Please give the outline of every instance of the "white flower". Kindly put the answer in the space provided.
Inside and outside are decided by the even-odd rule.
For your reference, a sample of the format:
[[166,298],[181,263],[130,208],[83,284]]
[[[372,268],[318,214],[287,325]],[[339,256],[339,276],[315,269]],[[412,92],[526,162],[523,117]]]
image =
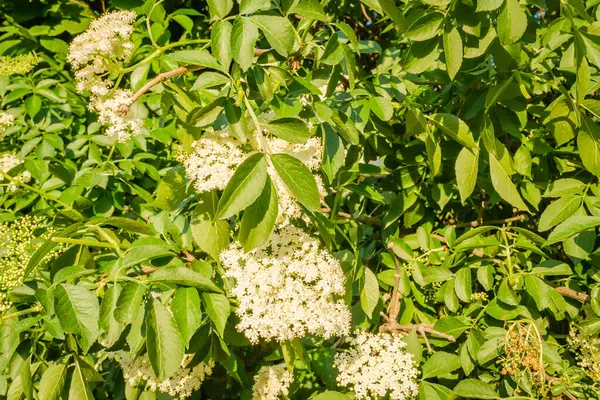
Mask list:
[[287,225],[274,231],[267,246],[245,253],[238,243],[232,244],[229,249],[222,252],[220,257],[227,277],[235,279],[232,295],[240,301],[236,312],[240,319],[237,329],[242,332],[251,342],[256,343],[262,338],[268,341],[275,340],[280,342],[303,337],[308,334],[325,337],[346,335],[349,331],[351,316],[349,311],[341,297],[345,292],[345,279],[340,263],[328,252],[320,248],[318,241],[293,225]]
[[143,120],[141,119],[132,117],[129,107],[131,103],[132,92],[128,90],[117,89],[111,96],[92,97],[89,107],[93,111],[97,111],[99,114],[98,121],[102,124],[108,127],[105,133],[108,137],[116,137],[118,142],[122,143],[137,135],[141,134],[143,126]]
[[289,372],[284,364],[280,364],[273,366],[263,366],[254,378],[255,383],[253,387],[253,395],[252,400],[276,400],[281,398],[281,396],[287,396],[289,392],[289,387],[293,380],[293,375]]
[[128,352],[117,352],[124,379],[132,386],[145,382],[147,389],[153,392],[159,391],[168,394],[173,397],[183,399],[191,396],[193,391],[199,389],[204,379],[212,373],[212,363],[207,364],[203,362],[192,368],[186,367],[192,359],[192,355],[186,355],[180,367],[171,378],[162,381],[156,377],[150,363],[147,355],[142,355],[132,359]]
[[418,385],[416,381],[418,373],[411,355],[404,350],[406,343],[401,340],[399,336],[386,334],[373,334],[366,332],[356,331],[354,336],[347,339],[350,349],[346,352],[336,354],[334,358],[334,365],[339,371],[337,381],[340,386],[351,387],[356,394],[356,398],[369,400],[373,399],[386,398],[394,400],[402,400],[415,397],[418,393]]
[[100,76],[131,57],[133,46],[131,39],[133,31],[133,24],[136,18],[136,13],[131,11],[116,11],[104,15],[91,23],[87,30],[73,39],[70,46],[68,60],[76,71],[77,87],[78,91],[91,90],[94,95],[106,95],[106,90],[111,84],[102,80]]
[[0,135],[4,134],[7,129],[14,124],[14,116],[11,114],[3,112],[0,112]]
[[293,156],[301,161],[310,169],[314,171],[320,169],[323,152],[323,146],[319,137],[311,137],[303,144],[295,144],[276,137],[271,137],[267,142],[272,153],[284,153]]
[[192,180],[195,187],[199,192],[210,191],[216,189],[224,189],[238,166],[249,155],[241,147],[240,143],[232,137],[222,133],[206,133],[203,137],[194,143],[194,153],[187,157],[180,158],[186,170],[188,177]]

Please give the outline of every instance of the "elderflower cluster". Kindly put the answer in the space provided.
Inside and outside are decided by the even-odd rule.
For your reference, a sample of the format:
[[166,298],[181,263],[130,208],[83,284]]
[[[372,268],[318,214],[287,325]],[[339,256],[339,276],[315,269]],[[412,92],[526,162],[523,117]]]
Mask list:
[[287,225],[274,231],[267,246],[245,253],[239,243],[232,244],[229,249],[222,252],[220,257],[227,277],[236,280],[231,294],[239,300],[239,306],[236,312],[240,319],[236,328],[255,344],[262,338],[268,341],[275,340],[281,342],[311,334],[327,338],[337,335],[343,335],[349,332],[351,316],[349,311],[341,297],[345,292],[345,279],[340,263],[328,252],[320,248],[318,241],[293,225]]
[[113,82],[103,77],[131,58],[133,48],[131,37],[136,16],[136,12],[126,11],[117,11],[106,14],[91,23],[89,28],[72,41],[68,58],[75,71],[75,78],[77,82],[77,90],[81,92],[88,90],[92,93],[89,106],[90,111],[99,112],[99,122],[107,127],[105,134],[109,137],[114,137],[121,143],[126,141],[142,132],[143,121],[134,117],[129,109],[133,102],[131,90],[111,89]]
[[213,364],[201,362],[194,367],[186,367],[192,359],[192,355],[186,355],[181,366],[170,379],[162,380],[158,379],[153,370],[147,355],[143,355],[132,358],[127,352],[119,351],[117,353],[124,378],[131,386],[135,386],[145,382],[148,390],[154,392],[158,391],[166,393],[175,398],[183,399],[191,396],[194,391],[199,389],[206,376],[211,375]]
[[136,18],[136,13],[131,11],[116,11],[104,15],[91,23],[87,30],[73,39],[70,46],[68,60],[76,71],[75,75],[78,91],[90,90],[94,95],[101,96],[107,95],[111,83],[100,76],[111,71],[112,67],[131,58],[133,47],[131,37],[133,30],[132,26]]
[[575,328],[571,328],[567,341],[568,346],[578,361],[578,365],[595,381],[600,381],[600,338],[593,338],[580,332]]
[[0,135],[3,135],[8,128],[14,124],[14,116],[11,114],[3,112],[0,112]]
[[231,178],[238,165],[246,158],[247,154],[242,148],[242,145],[236,139],[221,132],[215,133],[207,133],[193,144],[194,152],[188,156],[180,156],[179,159],[183,164],[188,176],[192,181],[197,191],[202,192],[210,191],[216,189],[223,190]]
[[254,378],[253,395],[252,400],[275,400],[279,399],[283,396],[287,396],[289,392],[289,387],[293,380],[293,375],[289,372],[284,364],[280,364],[273,366],[265,366],[261,367],[258,373]]
[[37,63],[38,62],[37,57],[34,53],[28,53],[28,54],[13,56],[4,56],[0,57],[0,76],[7,76],[15,74],[25,74],[32,70]]
[[334,358],[334,365],[340,372],[337,378],[338,385],[346,387],[351,386],[356,394],[356,399],[373,399],[386,398],[396,400],[402,400],[412,398],[418,394],[418,385],[417,381],[418,371],[411,355],[404,350],[406,344],[398,335],[382,334],[374,334],[357,330],[354,335],[346,340],[350,347],[348,351],[336,354]]
[[[7,173],[14,168],[22,163],[18,156],[12,153],[5,153],[0,156],[0,168],[3,172]],[[23,171],[20,175],[18,175],[15,179],[21,182],[26,183],[31,180],[31,173],[27,171]],[[8,190],[13,192],[18,189],[18,185],[14,183],[10,183],[8,186]],[[0,182],[4,181],[4,177],[0,175]]]
[[98,112],[99,115],[98,120],[101,124],[108,126],[105,134],[109,137],[116,137],[118,142],[122,143],[127,141],[131,137],[140,134],[143,127],[143,120],[132,117],[129,112],[129,107],[132,102],[131,100],[132,94],[130,90],[116,89],[112,95],[101,100],[91,102],[89,106],[90,110]]
[[[42,226],[43,218],[28,216],[24,216],[11,223],[0,224],[0,291],[7,292],[23,284],[24,278],[24,273],[31,256],[44,241],[37,238],[48,239],[54,230],[46,228],[44,233],[37,237],[35,231]],[[57,256],[62,248],[60,247],[45,256],[40,264],[43,264]]]

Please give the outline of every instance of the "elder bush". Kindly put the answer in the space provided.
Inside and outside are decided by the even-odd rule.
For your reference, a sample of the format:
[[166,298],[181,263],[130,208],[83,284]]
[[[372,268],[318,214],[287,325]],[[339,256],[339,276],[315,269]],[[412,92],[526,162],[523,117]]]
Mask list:
[[598,398],[600,371],[600,252],[596,233],[600,223],[600,78],[600,3],[595,0],[160,0],[4,0],[0,6],[0,397],[10,399],[318,399],[579,399]]

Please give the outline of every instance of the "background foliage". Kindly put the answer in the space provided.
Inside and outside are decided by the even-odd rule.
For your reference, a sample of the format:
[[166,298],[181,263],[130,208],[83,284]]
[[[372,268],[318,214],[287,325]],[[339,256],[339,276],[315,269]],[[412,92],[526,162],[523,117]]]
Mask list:
[[[199,218],[198,197],[176,157],[209,127],[227,124],[226,105],[239,107],[245,115],[272,110],[278,118],[300,117],[325,144],[321,174],[329,192],[319,206],[312,193],[297,194],[310,216],[309,227],[342,262],[348,281],[346,301],[352,312],[354,328],[402,331],[420,370],[420,398],[597,398],[600,362],[596,345],[600,322],[597,228],[600,224],[600,102],[597,94],[600,63],[600,7],[597,0],[362,0],[230,0],[216,1],[174,0],[38,1],[21,0],[1,2],[0,57],[35,52],[38,62],[32,72],[0,77],[1,109],[17,117],[0,142],[1,151],[16,152],[25,162],[8,173],[0,189],[0,218],[9,224],[24,215],[43,217],[35,242],[20,260],[26,282],[4,294],[10,306],[1,317],[0,395],[10,398],[149,398],[167,396],[125,383],[117,363],[106,354],[120,349],[135,355],[151,340],[156,349],[155,371],[166,374],[179,364],[177,347],[194,357],[192,363],[214,359],[214,370],[194,396],[208,399],[251,398],[252,377],[262,365],[284,360],[295,367],[290,399],[352,399],[352,394],[337,386],[332,361],[337,341],[306,338],[292,350],[271,342],[252,345],[236,330],[235,299],[228,298],[217,255],[237,236],[240,220],[238,206],[216,225]],[[132,9],[139,13],[134,34],[135,51],[120,84],[135,91],[159,74],[183,66],[208,69],[176,76],[151,89],[135,104],[134,113],[144,119],[145,133],[119,145],[105,135],[84,95],[78,94],[67,58],[69,42],[105,10]],[[221,23],[242,29],[223,44],[214,28]],[[292,140],[305,132],[295,126],[280,134]],[[170,303],[172,294],[193,291],[183,303]],[[25,170],[33,176],[28,185],[15,178]],[[394,307],[393,286],[401,302]],[[20,187],[10,191],[9,178]],[[260,24],[264,14],[276,17]]]

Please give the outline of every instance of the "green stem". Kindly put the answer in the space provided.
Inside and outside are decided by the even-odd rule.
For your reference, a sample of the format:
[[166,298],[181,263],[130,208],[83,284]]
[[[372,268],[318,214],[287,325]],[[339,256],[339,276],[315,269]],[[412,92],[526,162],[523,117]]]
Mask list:
[[513,266],[511,258],[511,253],[510,246],[508,242],[508,237],[505,230],[503,229],[501,230],[505,245],[506,257],[506,263],[509,275],[509,277],[513,275]]
[[51,241],[56,243],[60,243],[75,244],[88,246],[95,247],[100,247],[116,249],[118,246],[112,243],[106,242],[102,242],[93,240],[79,239],[70,238],[62,237],[51,237]]
[[0,174],[6,179],[12,183],[16,185],[20,186],[29,190],[36,193],[46,200],[53,201],[59,204],[69,210],[73,208],[64,202],[49,195],[45,192],[39,189],[29,185],[19,180],[15,179],[0,169]]
[[0,317],[0,325],[5,320],[35,312],[40,312],[42,308],[38,305],[28,309],[20,311],[5,315]]
[[192,44],[206,43],[206,44],[210,43],[210,39],[194,39],[192,40],[180,41],[171,43],[157,49],[141,61],[132,66],[126,68],[119,71],[118,72],[122,74],[127,73],[132,71],[138,67],[148,63],[166,51],[172,48]]

